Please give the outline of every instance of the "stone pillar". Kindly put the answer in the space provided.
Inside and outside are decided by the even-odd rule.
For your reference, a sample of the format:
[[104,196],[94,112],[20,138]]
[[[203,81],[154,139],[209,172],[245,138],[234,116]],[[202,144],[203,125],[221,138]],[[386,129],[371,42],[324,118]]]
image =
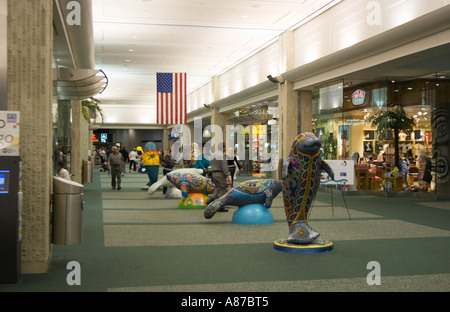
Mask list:
[[[277,174],[277,178],[281,180],[281,175],[284,162],[288,156],[290,152],[292,144],[298,133],[298,96],[296,91],[294,91],[294,83],[287,81],[283,81],[279,86],[278,94],[279,102],[279,162]],[[281,58],[281,72],[286,72],[294,68],[294,38],[293,31],[288,31],[279,36],[279,46]]]
[[7,4],[7,0],[0,0],[0,110],[7,110],[7,49],[7,11],[8,13]]
[[21,124],[20,143],[20,155],[22,160],[23,218],[22,239],[22,273],[46,273],[51,257],[51,238],[50,227],[52,180],[53,173],[52,164],[52,61],[53,38],[52,17],[53,0],[8,0],[8,28],[7,33],[8,43],[8,100],[7,109],[20,111]]
[[[224,144],[224,148],[226,148],[225,143],[226,143],[225,137],[226,131],[226,126],[228,125],[228,121],[227,120],[228,114],[226,114],[220,113],[218,108],[212,108],[211,127],[212,137],[211,139],[212,147],[216,146],[221,143],[223,143]],[[225,149],[222,151],[224,152],[227,150]],[[212,152],[216,152],[213,149]]]
[[299,94],[299,124],[298,131],[299,133],[306,132],[311,132],[312,130],[312,118],[313,120],[312,111],[312,98],[313,94],[312,91],[308,90],[303,90],[298,92]]
[[163,150],[166,155],[171,148],[169,145],[169,137],[170,131],[166,125],[163,129],[163,140],[162,138]]
[[290,82],[286,81],[279,86],[279,115],[280,119],[279,124],[279,158],[278,175],[281,179],[281,173],[284,162],[289,155],[293,143],[298,134],[298,97],[297,93],[293,88],[294,84]]
[[82,105],[80,100],[72,100],[71,103],[72,116],[71,129],[71,149],[70,153],[71,157],[71,168],[72,180],[78,183],[82,183],[82,175],[83,155],[83,151],[84,147],[83,142],[83,125],[82,118],[83,120],[82,109]]

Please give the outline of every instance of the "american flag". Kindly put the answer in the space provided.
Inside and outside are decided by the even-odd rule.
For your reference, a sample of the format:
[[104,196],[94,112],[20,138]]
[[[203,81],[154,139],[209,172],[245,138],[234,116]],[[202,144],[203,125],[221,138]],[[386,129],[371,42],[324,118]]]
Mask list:
[[186,90],[187,73],[157,73],[157,124],[186,124],[187,95]]

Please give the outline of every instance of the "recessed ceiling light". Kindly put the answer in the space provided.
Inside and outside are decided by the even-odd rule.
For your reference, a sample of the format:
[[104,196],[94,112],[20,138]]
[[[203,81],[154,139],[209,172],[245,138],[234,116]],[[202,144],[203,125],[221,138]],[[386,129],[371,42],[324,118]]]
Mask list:
[[129,52],[134,52],[134,49],[128,49]]

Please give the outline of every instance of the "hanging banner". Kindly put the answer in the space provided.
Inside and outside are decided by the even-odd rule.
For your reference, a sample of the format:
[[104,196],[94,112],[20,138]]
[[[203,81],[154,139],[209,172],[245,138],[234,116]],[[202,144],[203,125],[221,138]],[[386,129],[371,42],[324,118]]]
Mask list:
[[0,111],[0,156],[19,156],[19,144],[20,124],[19,119],[21,114],[17,111]]
[[322,174],[320,183],[323,185],[354,185],[354,179],[355,175],[354,162],[353,160],[324,160],[332,169],[334,173],[334,181],[329,178],[327,173],[323,171]]

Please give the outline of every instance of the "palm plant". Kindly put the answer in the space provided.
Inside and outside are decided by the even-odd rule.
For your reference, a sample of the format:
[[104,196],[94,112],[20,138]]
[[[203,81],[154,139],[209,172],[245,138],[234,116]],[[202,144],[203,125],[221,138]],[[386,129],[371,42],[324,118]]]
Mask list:
[[98,115],[101,117],[101,121],[103,125],[104,117],[102,110],[99,106],[100,101],[94,98],[90,98],[82,101],[82,110],[83,116],[86,121],[90,121],[90,118],[94,118],[94,121]]
[[399,134],[402,129],[406,133],[410,133],[414,131],[413,127],[416,126],[413,120],[406,115],[405,111],[401,105],[393,104],[388,104],[387,110],[382,110],[370,117],[369,121],[377,130],[380,138],[386,138],[387,130],[394,130],[395,163],[395,166],[399,166]]

